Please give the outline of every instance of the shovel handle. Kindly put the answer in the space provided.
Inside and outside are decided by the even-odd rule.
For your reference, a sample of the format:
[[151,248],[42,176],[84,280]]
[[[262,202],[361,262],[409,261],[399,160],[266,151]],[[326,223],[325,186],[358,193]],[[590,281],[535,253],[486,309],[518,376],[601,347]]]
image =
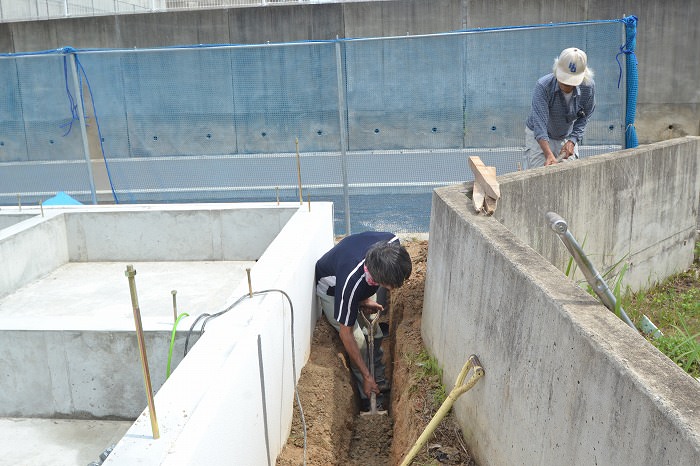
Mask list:
[[[375,378],[374,355],[374,331],[379,319],[379,313],[376,313],[375,317],[371,320],[367,318],[361,310],[360,315],[365,322],[368,332],[368,356],[370,373],[373,379]],[[377,414],[378,412],[377,408],[376,393],[372,392],[370,395],[370,414]]]

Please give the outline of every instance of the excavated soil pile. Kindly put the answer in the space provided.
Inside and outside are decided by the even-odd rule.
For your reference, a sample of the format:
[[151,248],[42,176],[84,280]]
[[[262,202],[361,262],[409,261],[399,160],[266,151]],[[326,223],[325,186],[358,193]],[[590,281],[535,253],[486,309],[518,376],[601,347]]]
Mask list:
[[[435,376],[425,372],[425,354],[420,331],[424,284],[428,246],[427,241],[402,241],[412,258],[413,272],[410,279],[399,289],[392,292],[390,313],[387,318],[391,334],[383,340],[387,369],[387,376],[393,382],[388,415],[363,416],[358,414],[358,406],[345,353],[336,332],[324,318],[319,319],[314,332],[309,361],[302,370],[298,386],[306,427],[306,464],[310,466],[388,466],[399,465],[427,425],[439,407],[445,390]],[[475,465],[462,440],[462,432],[449,414],[443,421],[412,464],[431,465]],[[297,406],[296,407],[289,440],[277,460],[277,466],[304,465],[304,433]]]

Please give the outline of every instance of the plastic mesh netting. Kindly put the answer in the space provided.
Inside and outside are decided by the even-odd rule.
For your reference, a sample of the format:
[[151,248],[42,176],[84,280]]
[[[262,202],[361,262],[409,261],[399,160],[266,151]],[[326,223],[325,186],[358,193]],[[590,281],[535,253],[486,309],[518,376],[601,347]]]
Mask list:
[[0,98],[0,204],[16,204],[18,193],[25,204],[40,202],[61,190],[83,202],[149,203],[271,201],[298,201],[297,166],[300,162],[304,199],[334,201],[337,234],[375,229],[409,232],[428,231],[432,188],[472,180],[466,157],[477,154],[500,174],[518,170],[524,144],[524,127],[535,81],[551,71],[553,60],[564,47],[583,48],[596,75],[596,109],[589,122],[580,152],[585,157],[626,147],[637,143],[629,134],[633,130],[634,102],[630,113],[630,85],[637,86],[631,31],[637,21],[619,20],[463,31],[433,35],[238,46],[220,45],[134,50],[62,50],[1,56],[0,75],[8,90]]

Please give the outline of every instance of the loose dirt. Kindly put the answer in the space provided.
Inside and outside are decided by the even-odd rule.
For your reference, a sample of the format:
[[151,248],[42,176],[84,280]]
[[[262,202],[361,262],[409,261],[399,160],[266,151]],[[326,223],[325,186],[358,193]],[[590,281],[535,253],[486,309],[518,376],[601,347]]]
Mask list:
[[[436,377],[426,374],[419,355],[426,354],[420,331],[424,284],[428,250],[428,241],[402,241],[413,261],[413,273],[402,288],[392,291],[390,311],[385,320],[389,323],[390,335],[383,340],[388,377],[392,384],[388,415],[359,416],[359,407],[344,349],[335,331],[323,317],[318,321],[314,333],[309,361],[302,370],[298,386],[306,427],[306,464],[310,466],[384,466],[399,465],[439,408],[441,400],[436,394],[444,391]],[[426,445],[411,464],[417,465],[475,465],[462,439],[462,432],[449,414],[442,422]],[[296,403],[290,438],[277,459],[277,466],[304,465],[304,430]]]

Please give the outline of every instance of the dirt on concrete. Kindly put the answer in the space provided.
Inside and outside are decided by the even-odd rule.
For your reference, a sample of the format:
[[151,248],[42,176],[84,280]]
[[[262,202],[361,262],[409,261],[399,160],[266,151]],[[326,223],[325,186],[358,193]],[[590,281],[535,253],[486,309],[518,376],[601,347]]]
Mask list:
[[[305,421],[303,425],[296,402],[290,438],[277,459],[277,466],[307,465],[312,466],[377,466],[400,465],[439,407],[446,390],[435,375],[426,373],[423,362],[427,353],[423,345],[420,331],[425,273],[427,264],[428,242],[424,240],[402,241],[412,258],[413,272],[410,278],[400,289],[392,291],[389,315],[382,318],[389,323],[390,333],[382,342],[385,352],[387,375],[392,384],[387,415],[360,415],[358,401],[344,349],[336,332],[322,316],[315,327],[309,361],[301,372],[298,388]],[[461,431],[450,413],[442,422],[411,464],[430,465],[475,465],[464,443]]]

